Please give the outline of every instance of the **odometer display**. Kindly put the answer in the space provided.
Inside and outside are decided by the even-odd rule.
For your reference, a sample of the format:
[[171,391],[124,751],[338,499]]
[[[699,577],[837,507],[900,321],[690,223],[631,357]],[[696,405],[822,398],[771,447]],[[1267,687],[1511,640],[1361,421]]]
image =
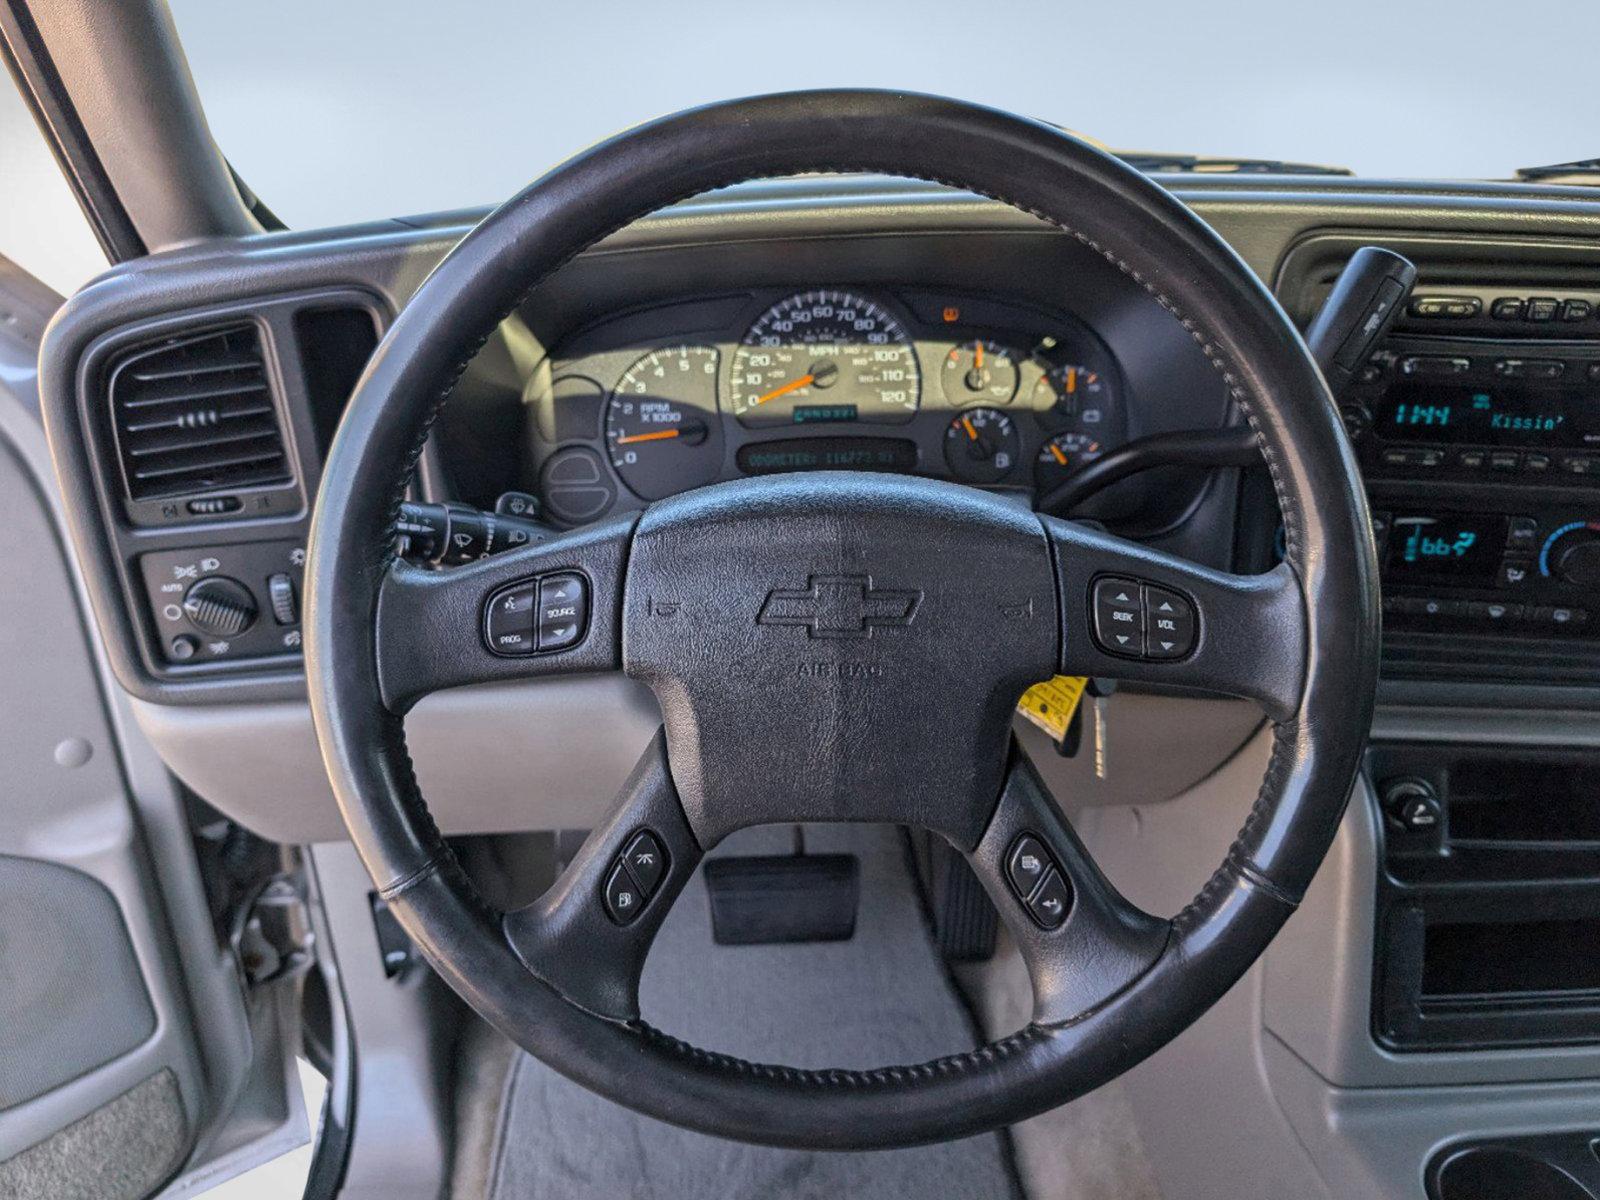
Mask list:
[[901,423],[910,420],[919,406],[921,382],[917,356],[900,322],[879,305],[845,291],[822,290],[793,295],[768,309],[751,325],[735,355],[729,396],[733,413],[747,427],[795,423],[798,413],[854,410],[856,421],[875,423]]

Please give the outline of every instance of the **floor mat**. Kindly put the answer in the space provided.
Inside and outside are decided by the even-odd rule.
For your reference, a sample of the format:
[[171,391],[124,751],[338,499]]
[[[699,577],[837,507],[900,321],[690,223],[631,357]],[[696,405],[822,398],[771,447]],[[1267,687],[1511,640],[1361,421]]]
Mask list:
[[[708,899],[698,873],[662,927],[642,979],[641,1006],[645,1018],[666,1031],[712,1050],[804,1067],[865,1067],[916,1062],[973,1047],[974,1029],[936,954],[908,869],[902,832],[877,826],[828,826],[807,829],[808,850],[855,853],[860,860],[861,902],[855,936],[847,942],[781,946],[716,946],[711,939]],[[491,1175],[493,1200],[711,1200],[780,1197],[784,1200],[970,1197],[997,1200],[1021,1196],[1005,1142],[998,1134],[906,1150],[859,1153],[816,1153],[746,1146],[685,1131],[633,1113],[587,1092],[526,1055],[519,1055],[508,1081],[501,1132]],[[716,853],[784,853],[791,843],[785,829],[757,829],[733,836]]]

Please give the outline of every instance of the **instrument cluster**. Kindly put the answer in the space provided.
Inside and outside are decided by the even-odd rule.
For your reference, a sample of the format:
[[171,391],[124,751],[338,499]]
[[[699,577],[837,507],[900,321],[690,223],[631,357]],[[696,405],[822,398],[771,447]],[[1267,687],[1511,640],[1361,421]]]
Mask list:
[[686,301],[614,317],[568,340],[528,389],[541,492],[550,516],[572,525],[723,479],[784,471],[823,469],[883,470],[947,478],[975,486],[1043,494],[1129,436],[1127,399],[1113,355],[1093,332],[1071,317],[991,297],[819,288],[811,290]]

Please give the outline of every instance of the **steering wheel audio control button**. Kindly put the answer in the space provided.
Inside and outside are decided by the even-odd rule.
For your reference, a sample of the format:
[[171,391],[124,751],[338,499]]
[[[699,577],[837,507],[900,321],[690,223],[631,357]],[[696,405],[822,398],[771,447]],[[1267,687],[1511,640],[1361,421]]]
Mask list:
[[1147,584],[1144,589],[1144,603],[1146,622],[1146,656],[1151,659],[1178,659],[1188,654],[1194,645],[1196,629],[1195,611],[1188,599],[1174,592]]
[[534,615],[538,585],[532,581],[504,589],[494,595],[487,606],[486,623],[486,635],[491,649],[500,654],[513,655],[532,654],[536,649]]
[[581,639],[588,617],[587,591],[584,580],[576,574],[559,574],[546,577],[540,582],[537,624],[538,648],[542,651],[566,649],[576,644]]
[[484,608],[483,635],[490,650],[498,655],[519,656],[570,649],[581,642],[587,630],[589,614],[589,587],[585,578],[575,572],[562,571],[502,587],[491,595]]
[[1023,833],[1016,838],[1005,860],[1005,876],[1011,889],[1035,923],[1047,930],[1053,930],[1063,924],[1072,902],[1072,890],[1054,857],[1040,838],[1030,833]]
[[1052,867],[1027,903],[1028,910],[1035,923],[1048,930],[1056,929],[1064,922],[1072,902],[1072,891],[1064,877],[1056,868]]
[[657,839],[649,831],[641,831],[634,836],[623,852],[622,861],[645,899],[653,895],[665,871],[666,866],[664,853]]
[[1095,582],[1093,599],[1095,639],[1104,650],[1117,656],[1137,658],[1143,657],[1145,650],[1145,620],[1141,589],[1138,581],[1115,577],[1105,577]]
[[1051,857],[1038,840],[1030,835],[1022,835],[1014,845],[1006,863],[1006,872],[1009,883],[1020,898],[1026,902],[1051,866]]
[[1103,651],[1116,656],[1154,661],[1171,661],[1186,657],[1194,648],[1197,638],[1198,616],[1193,602],[1178,592],[1139,580],[1120,577],[1102,577],[1094,583],[1092,600],[1094,640]]
[[623,925],[630,924],[644,907],[645,897],[641,890],[629,874],[624,864],[618,860],[607,877],[603,892],[604,902],[608,915],[616,922]]

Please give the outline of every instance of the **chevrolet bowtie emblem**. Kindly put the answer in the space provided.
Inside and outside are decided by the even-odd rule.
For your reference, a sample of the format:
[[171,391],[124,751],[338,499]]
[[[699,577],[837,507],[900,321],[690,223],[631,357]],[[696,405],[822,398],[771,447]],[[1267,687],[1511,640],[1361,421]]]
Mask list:
[[863,575],[811,576],[806,589],[775,589],[768,594],[756,618],[759,624],[806,627],[809,636],[823,638],[863,638],[871,636],[874,628],[910,626],[922,598],[922,591],[873,588],[871,577]]

